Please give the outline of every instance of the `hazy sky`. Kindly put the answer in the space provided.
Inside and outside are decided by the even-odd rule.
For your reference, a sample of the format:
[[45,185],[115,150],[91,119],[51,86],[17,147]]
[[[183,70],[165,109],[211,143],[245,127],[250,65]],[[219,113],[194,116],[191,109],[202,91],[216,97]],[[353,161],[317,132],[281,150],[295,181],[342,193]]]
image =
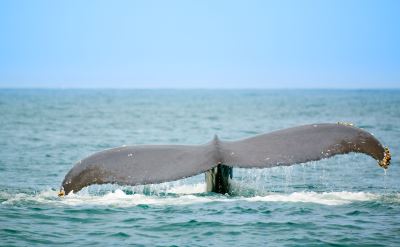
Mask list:
[[400,88],[400,1],[356,1],[352,0],[338,1],[214,1],[71,1],[35,1],[1,0],[0,5],[0,87],[42,87],[65,88],[75,87],[152,88]]

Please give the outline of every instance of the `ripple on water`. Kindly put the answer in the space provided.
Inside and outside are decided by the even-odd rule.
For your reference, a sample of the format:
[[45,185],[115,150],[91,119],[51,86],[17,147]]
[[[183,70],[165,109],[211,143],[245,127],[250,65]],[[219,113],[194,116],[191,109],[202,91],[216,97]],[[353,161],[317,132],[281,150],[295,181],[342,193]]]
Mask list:
[[114,233],[109,235],[110,237],[123,238],[129,238],[130,236],[129,234],[122,232],[116,232],[118,233]]

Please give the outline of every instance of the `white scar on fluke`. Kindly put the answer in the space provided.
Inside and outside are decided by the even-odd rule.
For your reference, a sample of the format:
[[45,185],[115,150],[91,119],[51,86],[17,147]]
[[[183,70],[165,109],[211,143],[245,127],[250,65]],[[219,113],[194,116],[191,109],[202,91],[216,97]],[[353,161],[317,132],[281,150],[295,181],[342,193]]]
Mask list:
[[78,162],[66,175],[62,183],[59,195],[62,196],[71,192],[77,192],[87,186],[94,184],[104,184],[109,183],[123,185],[135,185],[154,184],[171,181],[204,173],[207,185],[207,191],[226,194],[230,192],[230,181],[232,177],[232,168],[236,167],[245,168],[268,168],[276,166],[288,166],[331,157],[335,155],[353,152],[366,154],[377,160],[380,167],[387,169],[390,163],[391,156],[388,148],[383,146],[371,133],[349,124],[339,122],[335,124],[328,123],[307,125],[290,128],[259,135],[238,141],[222,141],[216,135],[211,142],[201,145],[151,145],[123,146],[98,152]]

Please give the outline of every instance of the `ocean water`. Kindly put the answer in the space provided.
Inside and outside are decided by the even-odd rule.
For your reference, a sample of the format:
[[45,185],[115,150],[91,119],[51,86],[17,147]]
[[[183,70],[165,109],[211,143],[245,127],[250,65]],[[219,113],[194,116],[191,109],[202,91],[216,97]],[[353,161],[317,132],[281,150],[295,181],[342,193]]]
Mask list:
[[[0,93],[0,246],[116,246],[123,245],[146,246],[339,246],[400,246],[400,155],[400,91],[357,90],[12,90],[2,89]],[[234,140],[279,129],[303,124],[339,121],[350,122],[371,132],[392,150],[392,165],[386,172],[377,166],[377,162],[366,155],[352,154],[337,156],[329,159],[286,167],[276,167],[269,169],[234,169],[234,195],[222,195],[205,192],[204,176],[200,175],[168,183],[136,187],[111,185],[91,186],[75,194],[60,198],[56,195],[63,178],[75,162],[97,151],[117,146],[139,144],[201,144],[210,141],[215,133],[223,140]]]

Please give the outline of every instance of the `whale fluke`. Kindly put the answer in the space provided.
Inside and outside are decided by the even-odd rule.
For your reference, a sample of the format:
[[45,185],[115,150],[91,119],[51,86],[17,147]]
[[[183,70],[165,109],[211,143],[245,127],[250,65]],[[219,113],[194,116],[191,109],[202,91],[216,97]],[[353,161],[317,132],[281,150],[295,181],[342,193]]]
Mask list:
[[122,185],[133,185],[161,183],[195,175],[206,171],[214,167],[217,160],[212,145],[191,146],[179,145],[143,145],[141,146],[127,146],[110,149],[98,152],[78,162],[67,174],[62,184],[65,193],[69,193],[72,189],[75,193],[87,185],[96,184],[114,183]]
[[[352,152],[364,153],[379,161],[384,161],[384,158],[389,154],[377,139],[373,135],[366,131],[348,124],[317,124],[301,126],[280,130],[238,141],[232,142],[224,142],[222,152],[224,156],[223,164],[233,167],[251,168],[256,167],[261,168],[279,166],[285,166],[323,159],[339,154],[344,154]],[[387,168],[388,164],[384,162],[379,162],[380,166]]]
[[[76,192],[89,185],[111,183],[123,185],[133,185],[152,184],[176,180],[206,172],[209,181],[213,181],[210,186],[207,186],[209,191],[221,192],[226,193],[229,180],[228,176],[232,176],[231,167],[254,168],[265,168],[283,165],[287,166],[330,157],[334,155],[355,152],[367,154],[377,160],[379,165],[386,169],[390,162],[390,153],[373,135],[364,130],[351,126],[338,123],[339,124],[317,124],[301,126],[272,132],[237,141],[220,141],[216,135],[210,143],[202,145],[144,145],[119,147],[98,152],[78,162],[66,175],[62,183],[60,195],[67,194],[72,191]],[[222,165],[229,170],[213,169]]]

